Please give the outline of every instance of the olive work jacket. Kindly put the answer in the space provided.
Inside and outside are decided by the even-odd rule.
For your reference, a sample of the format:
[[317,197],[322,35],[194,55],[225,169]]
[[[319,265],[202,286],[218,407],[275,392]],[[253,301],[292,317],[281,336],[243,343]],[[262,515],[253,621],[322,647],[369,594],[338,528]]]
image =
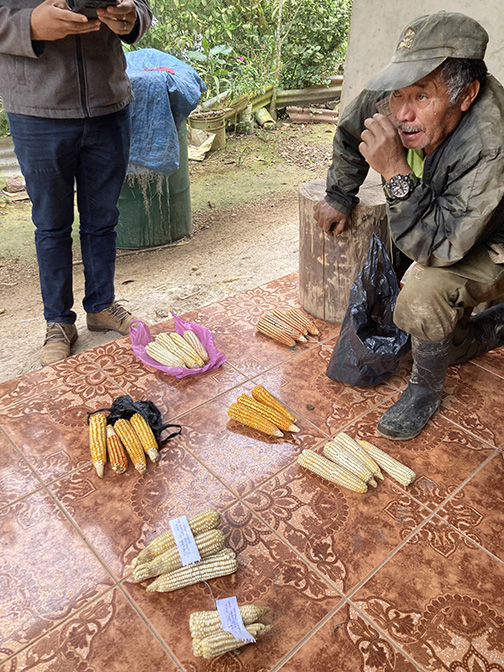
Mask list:
[[121,110],[132,101],[133,96],[130,83],[126,73],[126,63],[121,42],[133,43],[139,39],[151,24],[152,14],[147,0],[134,0],[137,14],[136,24],[131,33],[120,37],[102,23],[99,31],[78,35],[71,35],[55,41],[32,41],[30,33],[31,12],[42,0],[0,0],[0,93],[4,109],[9,112],[47,118],[63,119],[95,117]]
[[[476,243],[504,243],[504,87],[489,74],[476,100],[462,118],[458,126],[433,153],[426,157],[422,181],[407,199],[387,203],[387,210],[392,239],[397,247],[410,258],[424,265],[449,266],[461,260]],[[326,201],[342,213],[349,214],[358,202],[356,195],[368,172],[369,166],[358,150],[365,119],[376,113],[376,102],[385,96],[387,92],[364,91],[347,106],[338,125],[333,142],[333,161],[327,176]]]

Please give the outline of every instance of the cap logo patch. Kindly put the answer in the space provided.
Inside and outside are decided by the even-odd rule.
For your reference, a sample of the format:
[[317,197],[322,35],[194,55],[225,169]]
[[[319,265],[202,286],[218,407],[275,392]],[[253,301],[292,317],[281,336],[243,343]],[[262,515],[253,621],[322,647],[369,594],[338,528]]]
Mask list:
[[414,28],[410,27],[405,31],[402,39],[397,48],[397,50],[404,48],[410,49],[413,43],[415,32]]

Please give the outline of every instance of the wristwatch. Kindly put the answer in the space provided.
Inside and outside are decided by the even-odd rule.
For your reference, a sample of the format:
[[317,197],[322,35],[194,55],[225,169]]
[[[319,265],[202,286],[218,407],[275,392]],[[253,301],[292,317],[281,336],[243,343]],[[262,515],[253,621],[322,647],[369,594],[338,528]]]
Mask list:
[[389,182],[386,182],[383,187],[386,198],[388,201],[401,200],[407,199],[418,184],[420,179],[412,172],[406,175],[398,174],[392,177]]

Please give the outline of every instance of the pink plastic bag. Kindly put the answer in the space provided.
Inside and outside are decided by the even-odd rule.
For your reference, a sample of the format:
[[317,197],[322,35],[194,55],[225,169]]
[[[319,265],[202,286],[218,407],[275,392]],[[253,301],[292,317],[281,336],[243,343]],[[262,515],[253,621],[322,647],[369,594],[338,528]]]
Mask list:
[[225,355],[216,349],[211,331],[206,327],[193,322],[186,322],[172,313],[175,324],[175,331],[181,335],[187,330],[192,330],[197,336],[206,350],[209,356],[209,360],[203,367],[195,369],[190,369],[182,367],[169,367],[159,363],[148,355],[145,350],[145,346],[154,340],[151,335],[148,327],[144,322],[137,320],[131,323],[129,333],[133,351],[138,358],[146,364],[152,367],[181,379],[187,377],[197,375],[211,371],[217,368],[227,359]]

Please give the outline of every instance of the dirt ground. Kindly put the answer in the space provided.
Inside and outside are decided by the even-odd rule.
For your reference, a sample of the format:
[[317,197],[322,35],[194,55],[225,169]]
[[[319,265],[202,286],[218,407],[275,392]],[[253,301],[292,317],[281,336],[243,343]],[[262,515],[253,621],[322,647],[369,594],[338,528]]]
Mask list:
[[[210,155],[203,163],[190,162],[192,216],[195,230],[191,237],[173,245],[139,251],[119,250],[116,268],[116,299],[137,316],[152,324],[167,319],[170,310],[180,314],[275,279],[298,269],[298,186],[305,181],[325,178],[331,155],[331,144],[334,126],[320,124],[305,126],[281,123],[275,131],[258,131],[252,136],[228,136],[226,148]],[[29,201],[0,203],[0,231],[2,242],[0,253],[0,383],[40,367],[39,352],[45,333],[36,264]],[[85,316],[81,303],[83,292],[82,265],[77,258],[74,264],[74,291],[79,337],[73,349],[77,353],[117,338],[119,334],[89,332],[85,325]]]

